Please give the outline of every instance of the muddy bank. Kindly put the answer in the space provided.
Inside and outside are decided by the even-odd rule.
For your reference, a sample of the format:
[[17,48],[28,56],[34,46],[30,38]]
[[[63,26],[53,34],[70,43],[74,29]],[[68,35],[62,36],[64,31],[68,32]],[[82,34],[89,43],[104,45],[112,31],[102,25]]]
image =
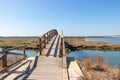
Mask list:
[[78,50],[115,50],[119,51],[120,49],[120,44],[109,43],[105,42],[100,42],[90,41],[86,41],[82,38],[78,37],[65,37],[65,47],[67,52]]

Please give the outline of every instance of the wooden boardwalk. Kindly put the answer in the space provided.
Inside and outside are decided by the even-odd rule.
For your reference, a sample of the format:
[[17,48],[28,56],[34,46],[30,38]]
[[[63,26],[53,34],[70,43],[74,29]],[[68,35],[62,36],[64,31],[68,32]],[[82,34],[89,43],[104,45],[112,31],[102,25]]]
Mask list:
[[60,57],[59,52],[60,41],[59,37],[60,38],[59,36],[55,36],[43,51],[44,54],[38,57],[38,62],[35,69],[29,77],[28,79],[32,79],[35,80],[33,79],[38,80],[62,80],[63,78],[63,74],[62,61],[62,57]]
[[[68,76],[67,67],[65,51],[64,42],[64,37],[59,35],[58,34],[56,30],[53,30],[49,31],[43,35],[43,36],[39,38],[39,50],[38,54],[34,60],[33,59],[29,60],[26,59],[25,61],[14,68],[13,69],[6,72],[4,76],[3,74],[0,79],[5,80],[68,80]],[[24,54],[23,56],[25,56],[25,50],[24,52],[23,50]]]

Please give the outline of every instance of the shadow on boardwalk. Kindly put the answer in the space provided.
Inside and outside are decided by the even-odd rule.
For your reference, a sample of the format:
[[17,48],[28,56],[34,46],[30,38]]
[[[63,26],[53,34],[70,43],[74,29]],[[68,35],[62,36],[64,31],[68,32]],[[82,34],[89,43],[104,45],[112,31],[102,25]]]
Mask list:
[[[28,60],[24,62],[20,65],[18,66],[14,69],[10,71],[6,74],[0,78],[0,80],[5,80],[5,79],[9,77],[7,76],[10,76],[12,74],[19,74],[16,76],[12,76],[15,77],[13,80],[17,80],[21,78],[22,76],[22,80],[26,80],[34,70],[36,67],[38,59],[38,55],[35,59],[34,63],[32,67],[33,68],[30,68],[32,60]],[[26,64],[28,63],[29,63],[29,64],[26,69],[26,70],[17,71],[18,69]]]
[[25,80],[29,77],[36,67],[37,65],[38,60],[38,56],[36,56],[33,66],[31,69],[32,70],[29,70],[28,74],[27,72],[23,79],[24,80]]
[[50,52],[56,39],[58,37],[56,36],[53,41],[46,55],[47,57],[50,56]]
[[57,55],[59,43],[60,36],[58,36],[58,38],[55,50],[54,55],[54,57],[57,57]]

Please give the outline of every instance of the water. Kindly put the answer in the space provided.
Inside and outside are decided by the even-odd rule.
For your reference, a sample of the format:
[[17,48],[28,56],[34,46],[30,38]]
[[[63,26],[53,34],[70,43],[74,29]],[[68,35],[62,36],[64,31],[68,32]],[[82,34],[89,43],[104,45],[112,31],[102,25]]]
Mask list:
[[108,42],[120,44],[120,38],[85,38],[86,41],[93,41],[104,42]]
[[[35,57],[37,55],[37,51],[35,50],[26,50],[27,57]],[[11,52],[14,52],[18,53],[23,54],[23,50],[14,50]],[[0,52],[2,49],[3,48],[0,48]]]
[[0,51],[2,51],[2,48],[0,48]]
[[103,59],[105,62],[109,63],[110,66],[115,67],[113,66],[118,66],[120,69],[120,51],[106,51],[92,50],[80,50],[78,51],[69,52],[71,53],[67,54],[67,57],[74,57],[76,59],[82,60],[83,58],[87,58],[86,57],[91,59],[91,57],[92,59],[94,55],[100,55]]

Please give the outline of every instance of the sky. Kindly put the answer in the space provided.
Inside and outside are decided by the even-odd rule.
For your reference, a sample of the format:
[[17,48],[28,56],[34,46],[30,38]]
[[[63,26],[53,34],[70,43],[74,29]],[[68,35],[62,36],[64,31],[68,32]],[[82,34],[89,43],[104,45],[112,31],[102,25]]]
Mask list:
[[110,35],[120,35],[120,0],[0,0],[0,36],[39,36],[48,31],[52,29],[57,29],[60,35],[62,30],[64,31],[64,35],[67,36],[94,36],[99,35],[97,36]]

